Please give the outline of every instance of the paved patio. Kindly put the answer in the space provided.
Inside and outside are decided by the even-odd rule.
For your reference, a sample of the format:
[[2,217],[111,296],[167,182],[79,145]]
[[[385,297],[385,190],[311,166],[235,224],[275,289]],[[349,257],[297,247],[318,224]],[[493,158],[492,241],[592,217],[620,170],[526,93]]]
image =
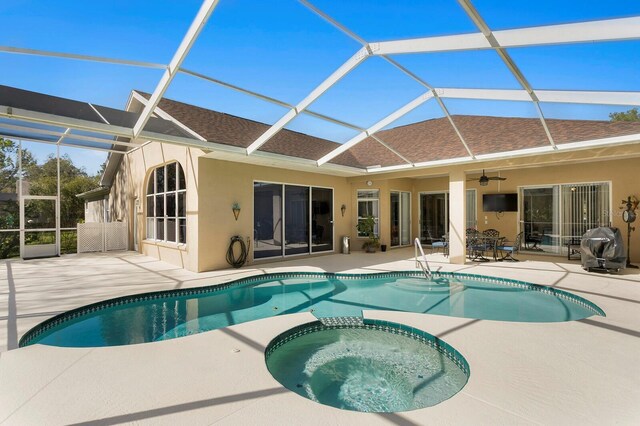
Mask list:
[[388,319],[421,328],[444,339],[463,354],[471,366],[471,379],[459,394],[435,407],[396,414],[369,414],[344,411],[316,404],[282,388],[265,369],[263,350],[273,336],[293,326],[315,319],[308,313],[276,317],[173,340],[137,345],[100,348],[61,348],[38,345],[16,349],[19,338],[31,327],[59,312],[107,298],[162,289],[187,288],[223,282],[258,273],[288,270],[322,270],[334,272],[413,270],[413,249],[401,249],[377,254],[332,255],[267,264],[243,269],[196,274],[135,253],[75,255],[52,259],[0,262],[0,424],[218,424],[461,424],[638,424],[640,420],[640,316],[640,272],[633,269],[619,275],[585,273],[577,261],[541,256],[522,257],[523,262],[449,265],[441,255],[429,255],[432,265],[446,271],[460,271],[520,279],[573,292],[599,305],[608,316],[563,323],[514,323],[380,311],[365,311],[365,317]]

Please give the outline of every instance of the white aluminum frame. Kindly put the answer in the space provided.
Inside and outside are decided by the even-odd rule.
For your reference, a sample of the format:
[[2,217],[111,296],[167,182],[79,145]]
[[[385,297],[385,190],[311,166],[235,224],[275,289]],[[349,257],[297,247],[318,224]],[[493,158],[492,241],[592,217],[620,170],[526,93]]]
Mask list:
[[[57,145],[111,152],[122,152],[98,147],[86,147],[65,143],[65,137],[96,142],[104,142],[79,135],[64,135],[72,129],[86,130],[112,136],[130,138],[131,142],[109,141],[113,144],[129,147],[150,140],[239,155],[258,155],[284,162],[299,159],[255,151],[301,113],[360,131],[359,135],[318,160],[315,165],[331,170],[359,174],[376,173],[418,167],[428,167],[511,156],[629,143],[629,137],[609,138],[556,145],[548,129],[539,102],[548,102],[639,106],[640,92],[574,91],[533,89],[507,52],[506,48],[628,40],[640,40],[640,16],[563,24],[492,31],[469,0],[458,0],[459,4],[481,32],[378,42],[368,42],[306,0],[298,0],[308,9],[362,46],[356,53],[295,106],[181,67],[183,62],[218,4],[219,0],[204,0],[190,27],[168,65],[134,60],[0,45],[0,53],[47,57],[164,70],[162,76],[133,129],[110,125],[102,116],[104,124],[17,109],[0,105],[0,116],[14,118],[29,122],[50,124],[66,128],[66,132],[58,133]],[[309,106],[347,74],[371,56],[379,56],[427,89],[436,100],[468,153],[467,157],[417,163],[413,163],[375,134],[390,117],[397,119],[412,109],[408,105],[383,119],[369,129],[362,129],[338,119],[308,110]],[[179,72],[288,108],[289,111],[246,149],[216,144],[188,129],[193,138],[171,136],[144,131],[144,126],[154,112],[164,118],[157,105],[175,76]],[[453,98],[524,101],[533,103],[546,133],[551,151],[547,149],[520,150],[486,155],[475,155],[470,149],[443,102],[442,98]],[[435,88],[387,55],[474,50],[478,49],[494,50],[520,83],[522,90],[510,90]],[[331,159],[363,140],[370,136],[401,159],[406,164],[363,169],[326,164]],[[640,138],[638,134],[630,137],[637,142]],[[300,164],[309,165],[312,161],[300,161]],[[42,143],[52,142],[30,139]]]
[[362,141],[406,114],[434,97],[432,92],[428,92],[422,94],[416,98],[362,132],[353,138],[319,159],[316,163],[320,166],[334,158]]
[[[391,195],[395,193],[398,194],[399,200],[399,245],[393,245],[389,241],[389,247],[406,247],[412,245],[413,241],[412,232],[412,213],[413,195],[412,191],[401,190],[393,189],[389,189],[390,211],[390,221],[391,219]],[[406,244],[402,244],[402,230],[404,229],[404,225],[402,223],[402,214],[403,210],[402,205],[402,194],[409,194],[409,222],[407,225],[409,229],[409,242]],[[390,239],[392,231],[390,226]]]
[[147,123],[153,113],[155,108],[166,91],[199,35],[204,28],[209,18],[218,4],[219,0],[204,0],[200,9],[169,64],[151,96],[149,102],[144,109],[133,128],[133,132],[134,138],[138,138],[141,134],[142,130]]
[[[448,110],[439,97],[438,93],[432,86],[390,57],[382,54],[381,57],[393,66],[430,91],[438,103],[443,113],[447,118],[454,130],[460,140],[471,157],[474,155],[469,148],[461,133],[455,124]],[[362,38],[306,0],[298,0],[307,8],[324,20],[335,27],[348,37],[361,44],[364,48],[371,49],[370,45]],[[404,161],[413,166],[413,163],[390,146],[383,142],[371,132],[370,136],[379,142],[386,148],[404,160]]]
[[[51,257],[60,255],[60,188],[58,184],[57,191],[57,195],[49,196],[44,196],[26,195],[20,194],[19,199],[20,231],[20,258]],[[51,228],[39,228],[27,229],[25,222],[25,203],[31,200],[42,200],[54,202],[55,227]],[[50,232],[55,232],[55,244],[36,244],[28,246],[26,244],[25,233],[32,233]],[[58,171],[59,169],[59,160],[58,162]],[[58,173],[58,182],[59,180],[59,171]]]
[[314,89],[301,101],[293,108],[282,117],[263,134],[246,148],[247,155],[250,155],[275,135],[279,131],[290,122],[301,112],[339,81],[359,65],[371,55],[371,51],[364,47],[359,50],[350,58],[319,85]]
[[[551,44],[636,39],[640,38],[640,17],[608,20],[564,25],[554,25],[514,30],[492,32],[469,0],[458,0],[459,4],[480,30],[480,34],[468,34],[393,41],[370,44],[306,0],[299,0],[310,10],[354,40],[364,45],[373,55],[382,57],[421,84],[430,89],[448,119],[472,160],[477,159],[467,144],[441,99],[441,89],[434,89],[407,69],[388,57],[389,54],[418,53],[474,49],[494,49],[522,87],[524,91],[500,91],[502,96],[518,96],[517,100],[528,101],[533,103],[552,149],[558,149],[548,128],[543,112],[539,105],[540,99],[529,83],[504,48],[525,45],[522,35],[526,34],[543,44]],[[612,99],[615,105],[640,105],[640,93],[628,92],[595,92],[547,91],[544,102],[602,103]],[[365,136],[359,135],[317,161],[320,166],[377,131],[371,128]],[[495,96],[499,93],[480,89],[471,89],[475,99],[493,99],[485,97],[489,94]],[[607,23],[608,31],[601,28],[603,23]],[[399,118],[411,110],[411,108],[396,117]]]
[[[640,17],[629,17],[631,18],[611,19],[567,24],[526,27],[508,30],[494,31],[493,35],[502,48],[506,48],[577,43],[581,43],[640,39]],[[387,55],[472,50],[495,49],[481,32],[477,33],[405,39],[379,42],[372,46],[373,55]]]

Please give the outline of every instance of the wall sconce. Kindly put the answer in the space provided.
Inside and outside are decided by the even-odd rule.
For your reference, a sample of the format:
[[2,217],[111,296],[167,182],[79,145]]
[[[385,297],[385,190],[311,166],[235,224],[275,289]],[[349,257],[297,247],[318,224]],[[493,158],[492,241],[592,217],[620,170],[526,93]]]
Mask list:
[[232,210],[236,221],[237,221],[241,210],[240,206],[238,202],[234,202],[232,205]]
[[343,203],[340,210],[341,210],[342,217],[344,217],[346,210],[346,205],[344,204]]

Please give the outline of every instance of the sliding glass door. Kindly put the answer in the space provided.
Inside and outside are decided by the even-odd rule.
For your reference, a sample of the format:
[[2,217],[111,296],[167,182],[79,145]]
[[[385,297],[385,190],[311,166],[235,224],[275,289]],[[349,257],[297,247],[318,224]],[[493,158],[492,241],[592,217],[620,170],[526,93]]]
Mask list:
[[285,185],[285,196],[284,200],[285,208],[285,227],[284,231],[285,251],[285,255],[308,253],[310,245],[309,242],[309,187]]
[[601,226],[610,226],[611,223],[610,212],[611,207],[609,185],[608,183],[596,183],[592,184],[566,184],[561,186],[561,194],[562,216],[564,219],[562,222],[562,235],[566,238],[580,238],[589,229]]
[[[434,192],[432,193],[420,193],[419,197],[420,229],[420,238],[423,243],[431,243],[431,239],[439,239],[448,233],[449,211],[449,196],[448,192]],[[477,223],[476,193],[475,189],[468,189],[466,192],[466,228],[475,228]]]
[[254,182],[254,259],[313,253],[333,250],[333,190],[329,188],[321,188],[305,186]]
[[315,188],[311,188],[312,198],[312,206],[311,210],[312,218],[311,235],[312,253],[333,250],[333,190],[326,188]]
[[391,236],[391,246],[409,245],[411,243],[410,228],[410,214],[411,210],[410,205],[410,200],[411,196],[410,192],[406,192],[392,191],[390,195],[390,200]]
[[279,256],[283,255],[282,237],[283,197],[282,199],[283,191],[282,185],[256,182],[254,185],[254,258],[259,258]]
[[549,186],[545,187],[523,188],[521,194],[522,230],[524,233],[524,248],[533,251],[541,251],[553,253],[559,253],[561,245],[559,231],[559,190],[558,186]]
[[448,193],[443,192],[441,193],[424,193],[420,194],[420,234],[421,242],[426,243],[431,243],[431,239],[436,239],[441,237],[448,232]]
[[601,226],[609,226],[611,206],[609,182],[597,183],[565,184],[540,187],[524,187],[520,189],[521,207],[520,231],[524,232],[524,248],[532,251],[554,253],[562,253],[568,240],[580,238],[589,229]]

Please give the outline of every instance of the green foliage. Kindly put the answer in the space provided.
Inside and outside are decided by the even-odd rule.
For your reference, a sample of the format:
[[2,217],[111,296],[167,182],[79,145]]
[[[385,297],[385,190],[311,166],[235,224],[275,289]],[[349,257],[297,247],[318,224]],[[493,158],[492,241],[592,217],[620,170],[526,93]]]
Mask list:
[[616,112],[608,114],[611,122],[618,122],[622,121],[633,122],[640,122],[640,115],[639,111],[637,107],[636,107],[624,112]]
[[368,251],[373,251],[380,247],[380,243],[379,238],[375,234],[375,218],[372,216],[368,216],[358,222],[357,227],[358,232],[361,234],[367,235],[368,240],[363,243],[362,248]]
[[[77,223],[84,219],[84,202],[76,197],[77,194],[96,188],[99,180],[98,176],[89,176],[84,169],[75,166],[69,155],[60,157],[60,227],[75,227]],[[43,164],[39,164],[28,150],[22,149],[23,184],[28,186],[29,195],[57,195],[57,159],[53,156],[49,156]],[[7,194],[17,194],[16,183],[19,177],[18,157],[18,147],[16,143],[10,140],[0,138],[0,192]],[[0,201],[0,229],[19,229],[19,205],[15,197],[5,195],[5,201]],[[25,216],[32,218],[55,218],[54,203],[41,200],[32,200],[25,207]],[[0,236],[0,259],[19,255],[19,232],[2,232]],[[75,252],[75,232],[63,232],[61,239],[61,252]],[[28,238],[33,238],[41,233],[30,233]],[[43,238],[48,234],[42,233],[38,238]]]
[[0,192],[11,192],[14,188],[11,187],[13,182],[15,182],[17,176],[16,157],[16,149],[15,145],[12,141],[0,138]]
[[[79,220],[84,219],[84,201],[76,197],[77,194],[88,191],[97,187],[99,178],[96,176],[88,176],[84,170],[74,165],[71,159],[67,154],[60,158],[60,203],[61,227],[75,227]],[[26,171],[26,178],[29,182],[31,195],[55,195],[57,188],[57,162],[54,156],[50,156],[44,164],[31,167]]]
[[[14,142],[6,139],[0,138],[0,193],[11,194],[16,192],[16,182],[18,177],[17,154],[18,149]],[[9,199],[5,201],[0,201],[0,229],[14,229],[18,227],[19,216],[19,207],[17,201]],[[0,232],[0,259],[17,256],[19,253],[19,232]]]

